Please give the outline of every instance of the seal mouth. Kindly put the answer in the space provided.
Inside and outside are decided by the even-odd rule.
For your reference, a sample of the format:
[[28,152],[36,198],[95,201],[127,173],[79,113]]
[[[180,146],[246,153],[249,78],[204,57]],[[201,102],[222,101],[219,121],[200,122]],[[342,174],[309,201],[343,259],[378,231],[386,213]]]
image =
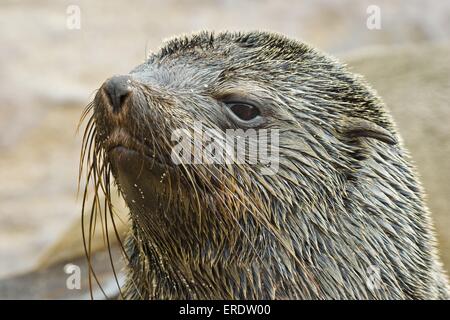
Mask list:
[[111,155],[114,154],[127,154],[142,157],[152,162],[155,162],[161,165],[165,165],[151,148],[129,133],[129,132],[122,128],[117,128],[111,133],[104,143],[104,148],[107,154]]

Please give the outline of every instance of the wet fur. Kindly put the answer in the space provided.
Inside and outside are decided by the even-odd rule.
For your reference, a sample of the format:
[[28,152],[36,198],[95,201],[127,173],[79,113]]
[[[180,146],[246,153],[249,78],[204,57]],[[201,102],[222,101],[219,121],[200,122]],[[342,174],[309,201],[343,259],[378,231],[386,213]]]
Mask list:
[[[131,232],[125,245],[128,281],[122,291],[124,298],[137,299],[438,299],[449,297],[446,277],[439,262],[430,215],[423,199],[423,192],[392,121],[381,100],[360,78],[348,72],[340,63],[308,46],[276,34],[261,32],[216,34],[204,32],[190,36],[174,38],[133,72],[140,80],[135,84],[141,93],[128,103],[130,109],[122,119],[110,117],[100,91],[84,115],[92,114],[86,129],[82,158],[87,179],[83,214],[91,219],[91,230],[86,230],[86,251],[89,258],[89,238],[96,221],[102,217],[104,227],[114,227],[110,199],[112,176],[130,208]],[[247,165],[198,165],[174,167],[170,164],[170,135],[174,128],[191,128],[193,121],[202,121],[206,127],[220,129],[237,127],[220,112],[220,96],[237,90],[263,102],[267,120],[263,127],[280,129],[280,171],[273,176],[261,175],[258,167]],[[124,126],[141,144],[140,153],[168,166],[168,176],[161,192],[152,195],[161,205],[150,213],[136,206],[124,192],[105,145],[106,139],[116,125]],[[381,269],[381,287],[371,290],[367,284],[371,265]],[[93,206],[87,205],[93,187]],[[153,178],[148,184],[158,184]]]

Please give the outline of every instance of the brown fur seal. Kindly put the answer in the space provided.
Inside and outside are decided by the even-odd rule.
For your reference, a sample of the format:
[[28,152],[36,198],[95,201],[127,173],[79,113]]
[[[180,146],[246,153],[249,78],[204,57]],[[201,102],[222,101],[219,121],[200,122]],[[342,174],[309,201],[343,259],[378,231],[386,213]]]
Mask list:
[[[306,45],[275,34],[261,32],[216,34],[204,32],[174,39],[127,75],[110,78],[102,86],[84,115],[93,110],[85,135],[82,157],[87,163],[88,180],[93,182],[95,192],[91,220],[101,211],[100,190],[106,194],[104,221],[108,222],[111,175],[130,209],[132,229],[126,245],[128,281],[122,291],[125,298],[146,299],[429,299],[448,298],[448,285],[437,255],[430,216],[423,200],[423,194],[407,154],[400,142],[392,120],[380,99],[361,79],[349,73],[338,62]],[[222,131],[229,129],[279,129],[279,169],[274,175],[262,175],[260,164],[174,164],[171,157],[173,131],[178,128],[191,130],[197,120],[206,127]],[[85,201],[90,187],[87,182]]]

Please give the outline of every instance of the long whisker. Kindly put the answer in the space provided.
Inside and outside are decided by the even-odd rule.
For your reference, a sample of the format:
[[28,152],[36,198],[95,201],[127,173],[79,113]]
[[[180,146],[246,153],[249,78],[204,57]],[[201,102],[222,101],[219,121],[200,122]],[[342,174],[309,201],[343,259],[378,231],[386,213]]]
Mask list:
[[[107,247],[115,279],[120,291],[116,272],[113,265],[110,241],[108,231],[108,210],[112,207],[110,203],[111,197],[110,198],[109,179],[110,171],[109,167],[105,161],[105,155],[97,138],[97,132],[93,113],[87,123],[83,136],[79,170],[78,185],[78,190],[80,190],[82,175],[87,165],[86,176],[86,180],[83,193],[82,210],[82,218],[81,216],[83,245],[88,264],[88,275],[89,288],[91,299],[94,299],[92,279],[93,277],[105,298],[109,298],[102,286],[97,276],[92,263],[92,240],[94,236],[98,218],[100,221],[103,240]],[[91,182],[93,186],[93,196],[90,210],[87,234],[86,233],[86,227],[87,203]],[[83,112],[78,129],[83,121],[93,109],[93,103],[90,103]],[[100,203],[100,191],[104,196],[104,209]],[[105,221],[103,221],[103,217],[100,213],[103,209],[105,213]]]

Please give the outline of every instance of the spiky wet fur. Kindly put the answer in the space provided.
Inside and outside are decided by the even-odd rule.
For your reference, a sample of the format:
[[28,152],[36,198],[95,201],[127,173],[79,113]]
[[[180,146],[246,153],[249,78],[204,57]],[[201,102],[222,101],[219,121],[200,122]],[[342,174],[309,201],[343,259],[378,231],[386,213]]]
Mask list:
[[[130,209],[131,231],[126,244],[128,281],[122,291],[125,298],[138,299],[427,299],[448,298],[447,281],[436,253],[435,238],[429,213],[423,201],[423,193],[402,143],[391,146],[376,139],[349,137],[344,133],[348,117],[368,120],[388,130],[393,136],[397,136],[393,122],[381,100],[360,78],[350,73],[338,62],[306,45],[272,33],[258,32],[217,34],[202,32],[191,36],[175,38],[132,72],[142,77],[140,102],[127,115],[128,130],[147,144],[164,163],[170,152],[170,133],[175,128],[191,128],[193,121],[201,121],[209,128],[224,129],[235,125],[219,115],[217,97],[236,89],[246,92],[263,101],[269,109],[264,127],[280,129],[280,171],[272,176],[259,174],[258,169],[247,165],[181,166],[169,173],[178,183],[167,187],[171,192],[152,195],[162,202],[157,212],[142,212],[124,196]],[[90,185],[94,187],[94,205],[83,204],[93,221],[101,216],[104,222],[111,221],[110,176],[116,176],[104,147],[105,138],[114,124],[106,116],[104,102],[97,96],[86,112],[93,110],[85,135],[82,159],[87,165],[86,201],[89,196]],[[380,287],[372,288],[369,284],[371,267],[380,268]],[[105,193],[105,205],[100,207],[100,193]],[[85,247],[89,258],[89,241]]]

